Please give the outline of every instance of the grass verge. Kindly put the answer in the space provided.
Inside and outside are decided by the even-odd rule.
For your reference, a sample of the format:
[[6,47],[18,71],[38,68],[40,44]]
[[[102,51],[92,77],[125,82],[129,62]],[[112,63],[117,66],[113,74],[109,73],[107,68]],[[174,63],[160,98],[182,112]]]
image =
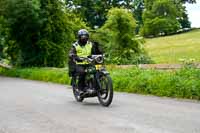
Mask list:
[[50,82],[62,84],[69,84],[70,82],[70,78],[68,76],[67,69],[51,68],[19,68],[7,69],[0,67],[0,75],[12,77],[16,77],[28,79],[35,80]]
[[[133,93],[148,94],[159,96],[165,96],[169,97],[180,98],[195,99],[200,100],[200,70],[192,68],[189,69],[187,68],[174,71],[168,71],[148,70],[144,70],[136,68],[131,68],[121,69],[113,67],[108,68],[114,83],[114,90],[116,91]],[[47,68],[29,68],[19,69],[21,68],[13,69],[8,69],[0,68],[0,75],[23,78],[28,79],[36,80],[45,81],[63,84],[70,84],[70,78],[67,73],[67,69]]]
[[112,69],[111,74],[114,84],[115,90],[117,90],[123,92],[136,93],[145,94],[149,94],[159,96],[165,96],[169,97],[178,98],[197,99],[200,100],[200,70],[191,68],[189,69],[182,69],[174,71],[170,71],[148,70],[144,70],[136,68],[131,68],[133,69],[125,69],[113,70]]

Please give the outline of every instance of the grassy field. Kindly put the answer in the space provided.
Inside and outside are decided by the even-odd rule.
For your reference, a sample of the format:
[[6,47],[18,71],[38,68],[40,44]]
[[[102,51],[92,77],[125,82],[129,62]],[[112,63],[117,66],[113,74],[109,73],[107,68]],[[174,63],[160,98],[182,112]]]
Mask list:
[[180,59],[181,60],[183,59],[187,60],[194,59],[196,63],[197,62],[200,62],[200,29],[196,29],[189,32],[171,36],[154,38],[150,39],[146,39],[145,47],[149,54],[155,62],[156,63],[181,63]]

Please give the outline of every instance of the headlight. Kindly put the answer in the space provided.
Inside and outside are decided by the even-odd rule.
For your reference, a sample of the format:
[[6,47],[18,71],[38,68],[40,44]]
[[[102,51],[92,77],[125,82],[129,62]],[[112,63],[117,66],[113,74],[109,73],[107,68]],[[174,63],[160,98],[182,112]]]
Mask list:
[[101,64],[103,63],[103,57],[101,56],[99,56],[95,58],[96,63]]

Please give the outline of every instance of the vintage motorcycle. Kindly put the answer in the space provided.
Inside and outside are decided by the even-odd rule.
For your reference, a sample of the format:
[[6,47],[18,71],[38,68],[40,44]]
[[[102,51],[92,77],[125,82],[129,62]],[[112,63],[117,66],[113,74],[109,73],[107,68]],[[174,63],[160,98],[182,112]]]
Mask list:
[[[82,58],[82,60],[88,61],[89,65],[85,70],[86,75],[85,78],[85,85],[87,90],[83,93],[80,93],[80,91],[78,88],[78,78],[79,80],[78,74],[75,74],[73,77],[72,75],[71,84],[73,89],[73,93],[76,100],[76,101],[81,102],[85,99],[84,98],[94,97],[98,97],[98,99],[101,105],[105,106],[109,106],[111,103],[113,99],[113,85],[112,80],[108,72],[103,64],[104,62],[104,56],[102,55],[93,55],[91,56],[86,58]],[[86,91],[88,90],[93,90],[91,91]]]

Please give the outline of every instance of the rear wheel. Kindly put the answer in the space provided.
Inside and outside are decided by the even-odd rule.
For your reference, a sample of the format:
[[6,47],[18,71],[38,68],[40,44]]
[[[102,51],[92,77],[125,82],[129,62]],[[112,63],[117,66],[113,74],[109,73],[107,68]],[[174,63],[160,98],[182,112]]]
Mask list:
[[101,104],[101,105],[106,106],[106,107],[110,105],[113,99],[113,85],[111,77],[109,75],[101,74],[99,77],[100,88],[98,92],[98,99]]
[[73,93],[75,98],[77,102],[81,102],[85,99],[84,98],[80,96],[80,93],[78,87],[78,79],[75,77],[72,78],[72,81],[71,85],[72,83]]

